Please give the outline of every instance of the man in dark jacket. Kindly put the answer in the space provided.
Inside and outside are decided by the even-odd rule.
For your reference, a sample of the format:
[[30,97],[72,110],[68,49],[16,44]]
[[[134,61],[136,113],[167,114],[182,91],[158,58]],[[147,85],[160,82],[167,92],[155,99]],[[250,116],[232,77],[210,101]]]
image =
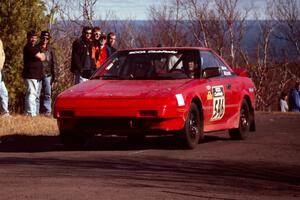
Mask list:
[[88,80],[94,71],[95,70],[95,66],[91,56],[92,50],[92,37],[91,39],[92,33],[92,28],[90,27],[83,27],[82,33],[81,37],[77,39],[73,42],[72,49],[71,71],[74,75],[75,79],[75,84],[77,84],[85,81]]
[[43,97],[43,103],[41,107],[39,101],[37,104],[37,111],[41,110],[45,115],[46,116],[51,116],[52,110],[52,106],[51,108],[52,102],[51,96],[52,86],[53,81],[54,83],[55,77],[55,70],[57,66],[55,53],[53,49],[49,43],[51,36],[50,38],[50,33],[47,31],[42,31],[40,37],[39,48],[40,46],[40,51],[44,53],[46,57],[46,61],[42,61],[43,67],[42,91]]
[[28,32],[27,33],[27,43],[24,47],[23,51],[24,65],[22,76],[25,82],[26,87],[27,87],[25,99],[25,114],[33,117],[37,115],[38,114],[37,107],[37,103],[39,100],[41,88],[41,81],[43,77],[43,67],[42,63],[45,59],[45,54],[41,52],[39,47],[36,43],[37,39],[37,35],[35,31],[33,30]]

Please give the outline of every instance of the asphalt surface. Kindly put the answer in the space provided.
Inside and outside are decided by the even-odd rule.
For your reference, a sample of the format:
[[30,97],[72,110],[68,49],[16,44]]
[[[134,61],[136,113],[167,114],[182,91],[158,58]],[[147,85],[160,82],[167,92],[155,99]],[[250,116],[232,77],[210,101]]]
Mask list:
[[0,138],[0,199],[104,199],[123,200],[142,199],[192,199],[224,199],[228,200],[249,199],[273,199],[292,200],[300,199],[300,115],[275,113],[275,114],[260,113],[256,115],[257,131],[250,134],[246,140],[240,141],[230,140],[227,132],[209,133],[195,150],[183,150],[178,148],[172,137],[147,138],[144,144],[132,145],[123,138],[111,137],[95,137],[90,141],[85,150],[79,151],[66,151],[57,136],[34,137],[24,136],[9,136]]

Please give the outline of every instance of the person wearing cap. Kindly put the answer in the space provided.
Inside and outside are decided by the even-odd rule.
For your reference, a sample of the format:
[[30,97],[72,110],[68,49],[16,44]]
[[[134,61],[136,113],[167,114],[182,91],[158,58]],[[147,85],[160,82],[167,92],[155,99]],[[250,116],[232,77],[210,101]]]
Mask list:
[[32,30],[28,32],[27,33],[27,42],[23,49],[24,69],[23,67],[22,76],[23,77],[27,90],[26,88],[25,105],[25,115],[33,117],[37,116],[38,112],[36,108],[37,108],[37,102],[39,102],[40,93],[41,89],[41,81],[43,77],[43,67],[42,63],[45,59],[45,54],[41,52],[40,53],[40,49],[38,45],[36,45],[37,37],[36,31]]
[[95,66],[91,56],[92,52],[92,28],[87,26],[86,26],[82,28],[82,33],[81,37],[75,40],[72,45],[71,67],[71,71],[74,75],[75,80],[75,84],[77,84],[88,80],[92,74],[92,73],[95,69]]
[[40,46],[40,52],[44,52],[46,59],[42,62],[43,68],[42,89],[43,102],[40,108],[40,101],[37,102],[37,113],[40,109],[41,110],[45,116],[51,116],[52,110],[52,106],[51,108],[52,103],[51,94],[52,88],[52,84],[55,80],[55,70],[57,66],[55,53],[54,50],[49,43],[51,37],[49,31],[42,31],[40,37],[39,48]]
[[110,49],[111,53],[112,54],[118,50],[114,47],[114,45],[116,40],[116,36],[114,32],[109,32],[107,35],[107,45]]
[[2,117],[6,117],[10,116],[8,108],[8,94],[4,81],[4,77],[3,68],[5,60],[5,54],[2,41],[0,38],[0,93],[1,111],[0,109],[1,115]]

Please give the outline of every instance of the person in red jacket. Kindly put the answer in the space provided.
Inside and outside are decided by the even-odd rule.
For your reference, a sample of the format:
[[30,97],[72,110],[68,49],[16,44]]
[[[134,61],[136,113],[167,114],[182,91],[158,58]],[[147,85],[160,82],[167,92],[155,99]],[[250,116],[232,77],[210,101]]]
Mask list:
[[93,60],[96,67],[96,69],[97,67],[98,69],[101,64],[100,49],[100,43],[101,29],[98,27],[94,27],[93,30],[93,39],[92,56],[92,60]]
[[92,49],[92,57],[94,61],[96,68],[99,68],[111,54],[111,50],[106,44],[107,39],[105,33],[100,33],[102,34],[98,35],[97,29],[94,28],[95,31],[94,36],[94,45]]

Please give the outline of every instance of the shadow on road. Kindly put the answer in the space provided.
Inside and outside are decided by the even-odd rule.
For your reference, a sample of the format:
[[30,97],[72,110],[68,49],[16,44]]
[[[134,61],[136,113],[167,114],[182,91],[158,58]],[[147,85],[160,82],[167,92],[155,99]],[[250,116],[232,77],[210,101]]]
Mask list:
[[[162,137],[148,137],[142,142],[134,143],[134,144],[127,141],[126,137],[107,137],[95,136],[90,139],[84,148],[79,150],[138,150],[155,149],[176,150],[181,148],[179,142],[175,138],[170,136]],[[14,135],[9,136],[4,136],[0,138],[0,152],[34,152],[57,151],[62,151],[66,150],[60,140],[60,136],[34,136]],[[213,142],[221,140],[228,140],[228,138],[221,137],[215,136],[205,136],[201,143],[206,143]]]
[[[47,156],[41,157],[37,156],[23,157],[12,156],[6,157],[0,161],[1,165],[7,168],[22,166],[26,166],[30,169],[29,176],[37,178],[48,176],[53,177],[58,176],[62,182],[64,180],[80,181],[88,179],[93,179],[93,185],[101,184],[105,180],[111,187],[132,188],[156,188],[165,193],[174,193],[177,191],[176,195],[182,195],[186,200],[187,195],[209,193],[213,194],[218,193],[232,193],[241,192],[244,194],[254,194],[260,196],[267,195],[271,197],[281,195],[288,195],[288,197],[300,197],[299,189],[300,181],[299,166],[293,165],[278,166],[278,164],[259,161],[235,161],[229,160],[183,159],[173,158],[157,155],[147,155],[139,156],[104,154],[89,154],[82,157],[73,157],[69,155],[67,157]],[[22,168],[18,176],[28,176],[28,171]],[[224,199],[233,199],[231,198],[221,198]],[[244,199],[242,198],[232,198],[235,199]]]

